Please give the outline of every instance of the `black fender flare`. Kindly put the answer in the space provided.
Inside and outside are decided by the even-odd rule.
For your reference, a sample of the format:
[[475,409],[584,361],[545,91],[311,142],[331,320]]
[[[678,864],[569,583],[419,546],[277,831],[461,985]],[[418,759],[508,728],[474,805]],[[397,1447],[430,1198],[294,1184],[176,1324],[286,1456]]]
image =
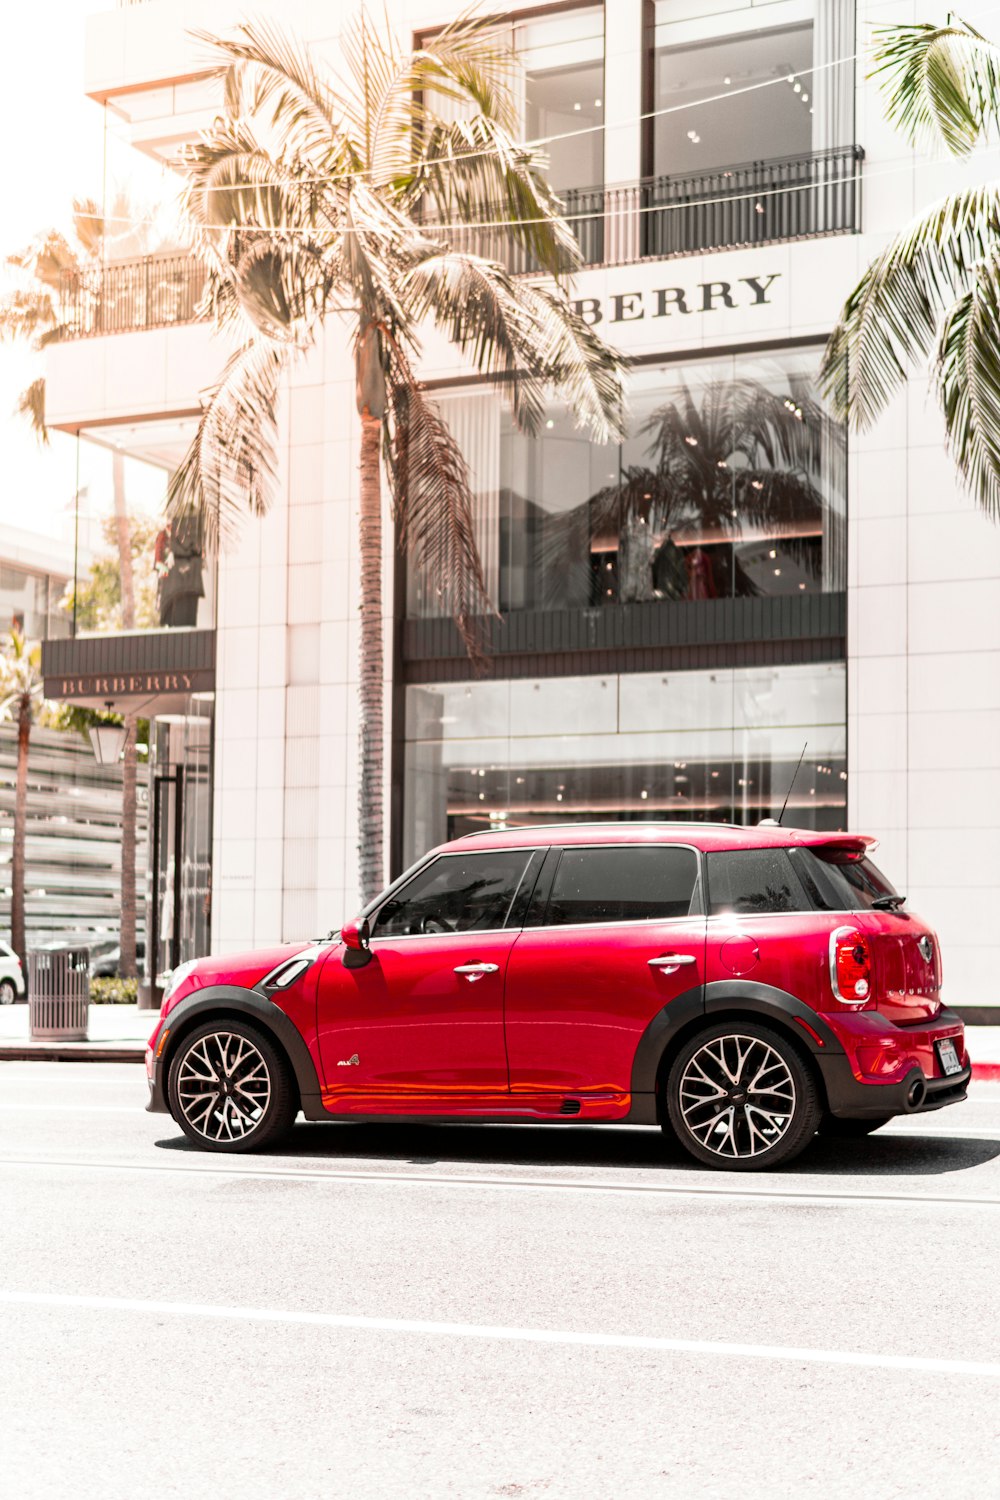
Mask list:
[[164,1055],[158,1059],[152,1086],[151,1109],[168,1111],[165,1084],[171,1056],[182,1034],[200,1016],[208,1016],[222,1011],[245,1016],[272,1034],[288,1058],[295,1076],[303,1112],[307,1119],[325,1118],[319,1081],[313,1061],[302,1035],[292,1021],[281,1008],[256,991],[233,985],[211,985],[193,992],[178,1003],[163,1023],[170,1033]]
[[832,1055],[843,1056],[843,1049],[831,1028],[816,1011],[790,993],[774,986],[752,981],[733,979],[696,986],[671,1000],[652,1018],[641,1037],[634,1057],[631,1080],[632,1103],[628,1119],[637,1123],[657,1123],[656,1084],[662,1060],[683,1032],[689,1031],[698,1019],[709,1025],[715,1017],[738,1012],[776,1023],[784,1030],[794,1036],[816,1060],[822,1072],[824,1059]]

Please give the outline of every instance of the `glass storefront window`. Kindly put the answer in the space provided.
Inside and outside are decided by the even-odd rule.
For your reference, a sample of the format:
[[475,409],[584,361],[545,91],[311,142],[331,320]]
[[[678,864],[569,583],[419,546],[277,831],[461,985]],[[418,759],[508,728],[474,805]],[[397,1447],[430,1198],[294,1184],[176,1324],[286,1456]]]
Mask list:
[[560,196],[569,190],[598,188],[603,185],[604,121],[604,7],[596,6],[518,22],[513,27],[513,48],[524,86],[524,135],[527,140],[545,139],[549,163],[546,175],[551,186]]
[[65,612],[59,608],[67,582],[65,574],[43,574],[5,562],[0,564],[0,619],[5,630],[14,625],[34,641],[68,635],[69,627]]
[[[834,830],[844,826],[846,814],[845,664],[824,664],[412,686],[406,689],[406,767],[404,852],[408,863],[439,842],[486,828],[572,821],[681,819],[753,824],[778,812],[790,788],[786,825]],[[794,769],[805,744],[805,753],[797,776]]]
[[212,787],[211,783],[213,698],[210,694],[189,697],[185,713],[161,715],[151,723],[149,782],[151,856],[147,900],[152,938],[148,961],[148,977],[155,980],[178,965],[210,951],[211,885]]
[[78,493],[76,518],[77,556],[76,575],[67,590],[61,607],[76,635],[117,633],[123,631],[213,627],[215,608],[215,562],[206,552],[198,520],[194,515],[167,522],[162,514],[170,477],[187,450],[198,421],[193,417],[80,429],[80,442],[86,446],[88,481]]
[[[580,609],[614,605],[842,591],[845,586],[846,446],[844,430],[830,415],[816,387],[817,351],[784,351],[636,368],[629,373],[630,433],[623,445],[594,445],[562,404],[552,403],[536,437],[519,433],[497,393],[483,390],[440,397],[441,409],[469,463],[475,496],[475,522],[488,590],[501,611]],[[435,587],[413,574],[408,597],[410,615],[437,616],[443,608]]]
[[695,177],[752,160],[771,161],[845,145],[853,135],[854,0],[775,0],[764,9],[750,0],[733,4],[709,27],[704,19],[679,19],[671,0],[656,0],[653,42],[652,171],[657,175]]

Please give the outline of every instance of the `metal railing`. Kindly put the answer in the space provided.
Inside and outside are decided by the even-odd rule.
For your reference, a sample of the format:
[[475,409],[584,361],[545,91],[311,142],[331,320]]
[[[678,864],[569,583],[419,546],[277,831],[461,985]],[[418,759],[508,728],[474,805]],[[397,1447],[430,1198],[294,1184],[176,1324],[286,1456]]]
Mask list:
[[852,145],[799,156],[752,162],[701,175],[683,177],[659,176],[639,184],[637,208],[641,215],[639,241],[643,259],[857,231],[859,227],[861,146]]
[[[860,167],[864,154],[862,147],[852,145],[800,156],[753,162],[694,176],[656,176],[625,187],[570,190],[563,195],[564,213],[576,235],[585,265],[613,265],[671,256],[857,231],[860,221]],[[484,205],[479,214],[487,227],[466,226],[439,231],[451,246],[501,261],[514,274],[529,274],[539,269],[529,249],[520,243],[512,244],[506,231],[493,221],[505,217],[494,205]],[[433,234],[433,221],[425,226]]]
[[60,313],[64,337],[74,338],[157,328],[194,321],[205,284],[205,268],[193,256],[147,257],[133,261],[117,262],[62,273],[60,289]]
[[[624,187],[568,190],[564,195],[564,212],[578,240],[585,265],[613,265],[715,250],[853,232],[860,228],[860,170],[865,152],[857,145],[799,156],[754,162],[692,177],[657,176]],[[63,273],[61,292],[63,337],[73,338],[162,327],[195,321],[205,282],[205,269],[194,256],[154,257]],[[483,224],[442,228],[427,220],[422,228],[456,248],[498,260],[514,274],[532,274],[540,268],[526,245],[512,242],[498,209],[484,204],[478,213]]]

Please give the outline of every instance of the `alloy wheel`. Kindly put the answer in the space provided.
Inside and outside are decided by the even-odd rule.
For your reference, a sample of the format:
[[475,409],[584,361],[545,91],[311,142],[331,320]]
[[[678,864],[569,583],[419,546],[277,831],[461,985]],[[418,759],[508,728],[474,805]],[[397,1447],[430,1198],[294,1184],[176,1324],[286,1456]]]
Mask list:
[[223,1143],[244,1140],[257,1129],[266,1114],[272,1093],[271,1073],[266,1060],[257,1046],[244,1035],[222,1030],[203,1034],[197,1038],[179,1060],[176,1087],[177,1103],[191,1132],[210,1142]]
[[16,996],[16,989],[14,983],[9,979],[0,980],[0,1005],[6,1005],[14,1003]]
[[783,1056],[762,1037],[730,1033],[706,1041],[689,1059],[679,1081],[680,1114],[687,1131],[702,1148],[723,1159],[749,1159],[773,1150],[787,1133],[795,1110],[796,1090],[793,1074]]

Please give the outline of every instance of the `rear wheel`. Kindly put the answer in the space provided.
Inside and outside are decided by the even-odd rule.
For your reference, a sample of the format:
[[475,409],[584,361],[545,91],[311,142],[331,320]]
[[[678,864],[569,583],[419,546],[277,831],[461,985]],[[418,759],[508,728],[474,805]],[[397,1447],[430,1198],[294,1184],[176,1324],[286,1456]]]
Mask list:
[[786,1163],[801,1152],[814,1135],[823,1113],[815,1078],[795,1047],[777,1031],[755,1022],[732,1021],[707,1028],[691,1039],[674,1060],[667,1079],[666,1098],[670,1126],[683,1148],[698,1161],[722,1170],[741,1171],[765,1170]]
[[14,982],[10,978],[5,978],[0,981],[0,1005],[8,1005],[14,1003],[17,994]]
[[223,1152],[244,1152],[260,1150],[274,1143],[290,1129],[298,1109],[296,1089],[285,1059],[264,1033],[244,1022],[226,1019],[203,1024],[183,1039],[171,1064],[168,1083],[168,1097],[171,1113],[188,1138],[203,1150]]
[[837,1139],[857,1139],[865,1137],[881,1128],[896,1116],[890,1115],[866,1119],[841,1119],[828,1114],[821,1120],[818,1130],[820,1136]]

